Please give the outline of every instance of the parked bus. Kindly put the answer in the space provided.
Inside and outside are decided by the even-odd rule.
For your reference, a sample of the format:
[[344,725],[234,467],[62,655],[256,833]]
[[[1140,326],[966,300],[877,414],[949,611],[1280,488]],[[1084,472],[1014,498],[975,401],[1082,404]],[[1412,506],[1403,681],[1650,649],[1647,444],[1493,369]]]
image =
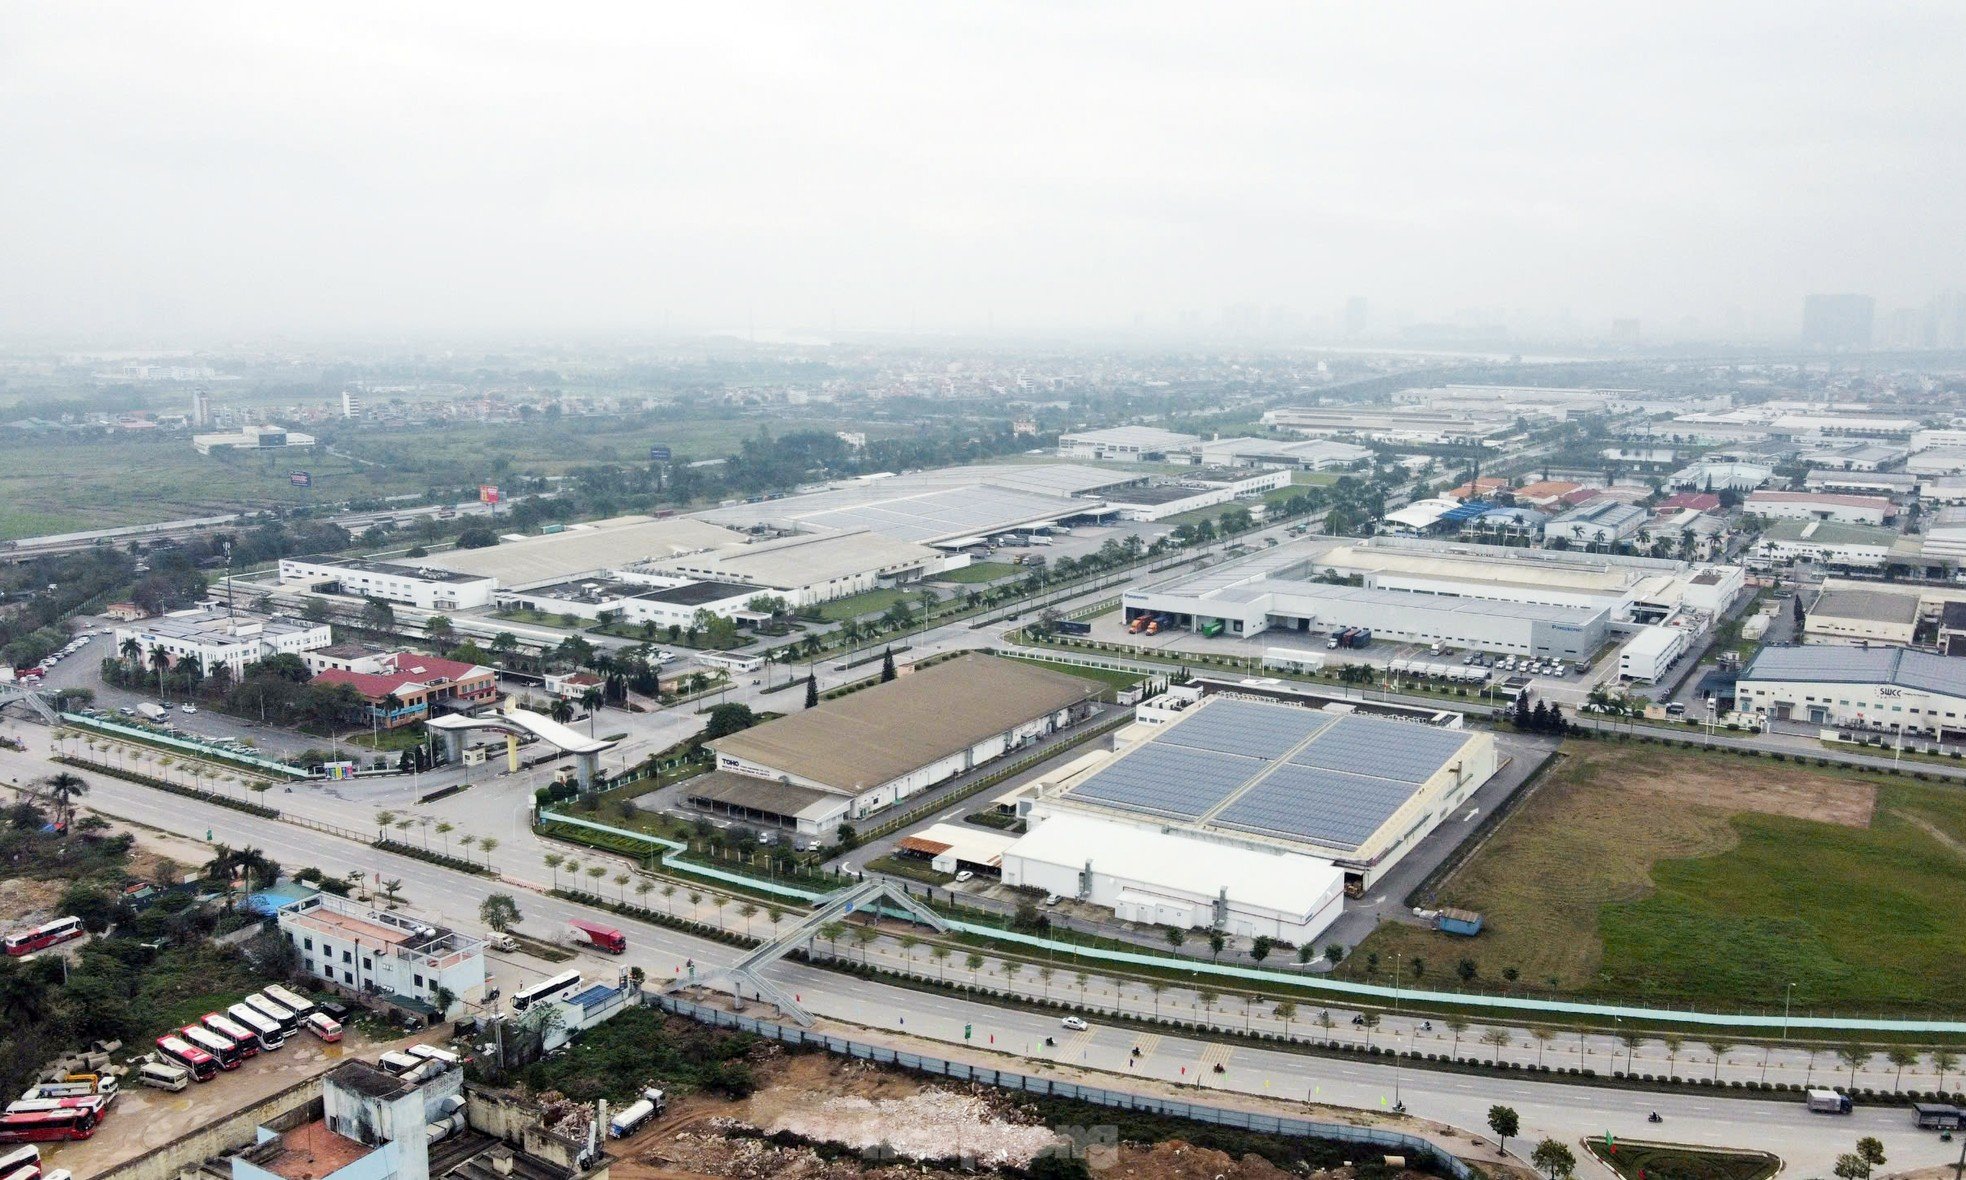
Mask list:
[[95,1111],[65,1109],[0,1115],[0,1143],[22,1143],[88,1139],[92,1135],[98,1120]]
[[198,1024],[183,1026],[180,1031],[183,1038],[215,1057],[222,1070],[230,1071],[238,1068],[245,1055],[239,1044]]
[[234,1042],[238,1046],[243,1057],[254,1057],[264,1048],[256,1032],[252,1028],[221,1013],[214,1012],[203,1015],[201,1022],[207,1029]]
[[164,1057],[189,1070],[199,1083],[210,1081],[219,1070],[218,1060],[214,1056],[179,1036],[167,1035],[158,1038],[156,1043],[160,1052]]
[[4,948],[7,955],[16,957],[34,953],[58,944],[82,937],[86,932],[80,919],[72,916],[58,919],[28,930],[15,932],[6,936],[4,940]]
[[190,1071],[172,1061],[145,1062],[139,1069],[136,1078],[138,1083],[174,1092],[186,1089],[192,1079]]
[[11,1114],[70,1109],[92,1111],[101,1119],[108,1101],[98,1095],[52,1098],[24,1098],[6,1105],[4,1113]]
[[566,971],[529,987],[521,989],[512,995],[512,1007],[515,1012],[523,1012],[533,1004],[542,1000],[558,997],[569,992],[582,982],[582,974],[577,971]]
[[278,1025],[283,1034],[293,1034],[300,1022],[300,1017],[284,1006],[262,994],[253,994],[245,997],[241,1003]]
[[284,1046],[286,1035],[280,1024],[243,1001],[228,1007],[227,1014],[233,1021],[251,1030],[264,1051],[274,1051]]
[[41,1162],[39,1148],[29,1145],[7,1150],[0,1150],[0,1180],[36,1180],[41,1174]]
[[303,1023],[308,1031],[322,1041],[330,1043],[339,1042],[342,1038],[342,1028],[339,1022],[322,1012],[316,1012],[309,1015]]
[[300,1019],[317,1010],[318,1006],[312,1001],[280,985],[274,984],[263,988],[261,994],[291,1011],[296,1019]]

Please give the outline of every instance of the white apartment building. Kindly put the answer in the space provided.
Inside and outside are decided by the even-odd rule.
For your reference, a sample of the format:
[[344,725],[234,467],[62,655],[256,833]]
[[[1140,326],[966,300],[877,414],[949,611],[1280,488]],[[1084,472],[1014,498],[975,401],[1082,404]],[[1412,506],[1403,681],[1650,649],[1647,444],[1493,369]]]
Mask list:
[[299,654],[331,645],[332,637],[329,625],[282,618],[233,617],[223,612],[200,609],[134,622],[116,628],[113,637],[115,655],[123,656],[126,642],[136,641],[139,662],[152,667],[156,650],[165,652],[172,667],[187,659],[195,662],[208,677],[216,667],[225,666],[235,680],[243,677],[246,668],[257,661],[279,654]]
[[347,994],[448,1018],[450,1012],[437,1010],[440,992],[449,992],[452,1004],[481,998],[486,982],[483,941],[349,899],[322,893],[290,903],[277,912],[278,929],[300,955],[305,974]]

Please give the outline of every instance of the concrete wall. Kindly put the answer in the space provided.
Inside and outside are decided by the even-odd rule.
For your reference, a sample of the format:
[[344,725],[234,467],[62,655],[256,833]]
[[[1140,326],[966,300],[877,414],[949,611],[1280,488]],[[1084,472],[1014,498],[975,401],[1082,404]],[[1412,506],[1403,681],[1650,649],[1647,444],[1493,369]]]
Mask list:
[[218,1120],[98,1175],[97,1180],[174,1180],[182,1172],[196,1170],[204,1160],[256,1143],[259,1125],[283,1131],[320,1117],[323,1111],[321,1078],[317,1076],[278,1092],[230,1116]]

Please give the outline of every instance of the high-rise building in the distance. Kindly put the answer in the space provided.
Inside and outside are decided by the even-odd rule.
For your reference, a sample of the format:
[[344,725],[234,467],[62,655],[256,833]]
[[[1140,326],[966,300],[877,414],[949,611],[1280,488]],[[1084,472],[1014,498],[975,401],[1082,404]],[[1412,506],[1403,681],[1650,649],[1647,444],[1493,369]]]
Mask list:
[[1943,349],[1966,349],[1966,292],[1950,291],[1941,294],[1932,301],[1931,314],[1934,346]]
[[362,403],[360,398],[345,390],[341,396],[342,414],[343,419],[352,419],[360,417],[362,412]]
[[212,425],[212,417],[209,391],[203,387],[198,387],[193,390],[190,417],[193,428],[206,428]]
[[1802,342],[1805,346],[1829,349],[1849,349],[1869,347],[1872,341],[1875,310],[1873,297],[1857,294],[1812,294],[1805,298],[1803,318]]

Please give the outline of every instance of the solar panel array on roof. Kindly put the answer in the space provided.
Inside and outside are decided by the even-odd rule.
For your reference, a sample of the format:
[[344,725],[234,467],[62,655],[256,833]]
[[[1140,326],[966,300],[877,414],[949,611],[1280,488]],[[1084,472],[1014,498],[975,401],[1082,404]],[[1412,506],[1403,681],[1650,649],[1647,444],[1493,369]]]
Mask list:
[[1331,723],[1334,716],[1299,708],[1284,708],[1224,698],[1183,718],[1154,739],[1156,743],[1241,755],[1269,760],[1278,758]]
[[1418,784],[1432,776],[1468,739],[1463,732],[1351,714],[1339,725],[1329,729],[1290,759],[1292,764],[1360,774]]
[[1295,836],[1332,848],[1357,849],[1418,790],[1418,783],[1381,779],[1291,763],[1277,768],[1210,819],[1212,824],[1262,834]]
[[1152,743],[1127,753],[1068,792],[1073,797],[1174,818],[1195,820],[1214,808],[1268,763],[1255,759]]

